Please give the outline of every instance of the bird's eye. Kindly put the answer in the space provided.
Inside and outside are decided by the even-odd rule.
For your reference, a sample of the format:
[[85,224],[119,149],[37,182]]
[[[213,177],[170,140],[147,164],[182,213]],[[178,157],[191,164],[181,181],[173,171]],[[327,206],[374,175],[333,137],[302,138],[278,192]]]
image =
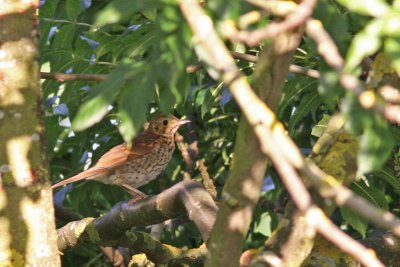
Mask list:
[[164,126],[168,125],[168,120],[163,120],[163,125],[166,125]]

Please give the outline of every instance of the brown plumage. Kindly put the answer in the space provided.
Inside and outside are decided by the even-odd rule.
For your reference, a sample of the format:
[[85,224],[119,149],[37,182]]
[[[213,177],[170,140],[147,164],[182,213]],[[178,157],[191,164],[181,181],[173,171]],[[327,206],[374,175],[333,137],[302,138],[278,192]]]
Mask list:
[[173,116],[167,116],[161,115],[151,121],[146,129],[133,139],[130,150],[125,143],[114,147],[102,156],[95,165],[87,170],[53,185],[52,188],[59,187],[74,182],[86,179],[96,180],[108,184],[113,184],[121,186],[134,195],[140,194],[137,188],[147,183],[156,178],[167,165],[171,158],[175,148],[174,135],[180,126],[191,121],[185,120],[180,120]]

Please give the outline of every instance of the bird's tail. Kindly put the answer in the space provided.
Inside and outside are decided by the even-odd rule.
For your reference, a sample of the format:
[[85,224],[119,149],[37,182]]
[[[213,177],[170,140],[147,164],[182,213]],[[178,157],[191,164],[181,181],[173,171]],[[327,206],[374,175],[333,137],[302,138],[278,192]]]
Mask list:
[[53,185],[52,186],[53,189],[58,187],[72,183],[78,181],[90,178],[91,179],[96,178],[94,177],[100,174],[104,174],[104,169],[90,168],[92,169],[89,169],[76,175],[61,181]]

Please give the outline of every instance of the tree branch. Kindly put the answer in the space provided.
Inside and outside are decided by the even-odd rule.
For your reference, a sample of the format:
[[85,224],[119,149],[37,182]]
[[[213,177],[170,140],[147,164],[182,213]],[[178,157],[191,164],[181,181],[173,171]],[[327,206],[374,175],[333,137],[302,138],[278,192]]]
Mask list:
[[[107,78],[107,74],[70,74],[55,72],[40,72],[41,79],[49,79],[59,81],[57,82],[74,81],[80,80],[87,81],[103,81]],[[309,77],[318,79],[320,76],[318,71],[316,70],[303,67],[297,65],[291,64],[289,70],[289,71],[293,73],[305,75]],[[250,62],[257,62],[258,58],[257,56],[231,51],[234,58]],[[192,73],[198,71],[204,67],[203,63],[200,62],[193,64],[186,67],[186,73]]]
[[46,79],[57,80],[58,82],[73,81],[79,80],[94,81],[104,81],[107,77],[107,75],[103,74],[70,74],[54,72],[40,72],[40,75],[41,79]]
[[159,223],[187,212],[189,217],[195,224],[199,230],[204,240],[207,240],[215,219],[217,208],[214,202],[208,193],[201,184],[195,181],[183,181],[155,196],[149,197],[131,204],[127,201],[119,203],[112,208],[108,213],[96,219],[92,218],[88,218],[70,223],[58,230],[58,246],[60,251],[76,245],[78,241],[82,240],[104,246],[126,245],[123,240],[127,235],[126,231],[134,227],[144,226]]
[[[228,39],[245,43],[250,46],[254,46],[266,39],[273,38],[284,32],[288,32],[297,28],[303,25],[312,14],[314,7],[316,3],[316,0],[304,0],[292,11],[294,12],[289,13],[283,21],[274,21],[269,23],[266,27],[249,32],[247,31],[238,31],[234,28],[227,25],[227,29],[224,31]],[[293,9],[293,5],[283,8],[285,14]],[[266,8],[267,11],[273,11],[272,9]],[[260,1],[251,1],[253,3]],[[279,3],[276,5],[279,6]]]
[[[318,176],[320,178],[328,176],[312,163],[306,161],[302,156],[300,151],[294,143],[285,133],[283,125],[277,121],[275,115],[267,106],[262,103],[251,89],[246,80],[242,75],[225,46],[215,31],[211,20],[204,12],[195,0],[182,0],[180,4],[182,11],[194,34],[197,46],[201,47],[202,51],[200,55],[210,65],[214,78],[217,73],[224,83],[229,86],[231,92],[246,118],[253,129],[260,143],[262,152],[270,157],[297,207],[306,217],[309,211],[314,215],[323,214],[312,202],[308,192],[296,172],[296,169],[308,175]],[[368,257],[377,266],[382,266],[375,257]],[[357,259],[364,264],[368,263],[365,260],[369,254],[362,258]],[[334,236],[330,236],[331,242],[337,242]],[[354,258],[359,256],[352,250]],[[323,231],[316,224],[315,229]],[[277,145],[281,148],[279,150],[275,149]],[[356,246],[360,249],[364,248],[361,246]],[[335,244],[340,247],[342,244]]]

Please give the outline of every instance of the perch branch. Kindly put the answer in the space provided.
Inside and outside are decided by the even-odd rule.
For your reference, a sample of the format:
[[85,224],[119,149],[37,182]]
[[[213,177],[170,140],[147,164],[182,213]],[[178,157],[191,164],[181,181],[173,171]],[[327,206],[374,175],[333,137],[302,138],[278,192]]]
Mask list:
[[[195,224],[201,233],[204,240],[207,240],[215,219],[217,208],[214,202],[208,193],[201,184],[195,181],[183,181],[155,196],[149,197],[131,204],[128,201],[119,203],[112,208],[108,213],[103,216],[96,219],[92,218],[88,218],[70,223],[58,230],[58,245],[60,252],[69,247],[73,247],[81,240],[104,246],[113,246],[118,245],[130,247],[131,242],[135,241],[138,247],[144,246],[142,243],[151,237],[147,234],[133,231],[127,232],[131,228],[159,223],[187,212],[189,217]],[[167,245],[159,245],[160,249],[165,250]],[[157,242],[152,239],[148,242]]]

